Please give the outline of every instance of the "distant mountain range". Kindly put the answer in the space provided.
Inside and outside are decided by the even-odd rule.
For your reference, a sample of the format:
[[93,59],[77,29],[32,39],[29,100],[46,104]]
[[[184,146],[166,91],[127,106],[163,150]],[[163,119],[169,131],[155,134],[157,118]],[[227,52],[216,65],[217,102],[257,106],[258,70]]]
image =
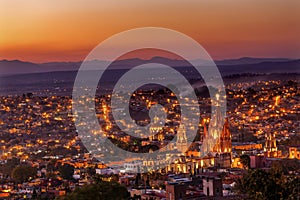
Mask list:
[[[37,94],[44,94],[49,95],[54,94],[71,95],[74,82],[81,62],[57,62],[37,64],[37,63],[24,62],[16,60],[12,61],[2,60],[0,63],[0,95],[15,94],[20,94],[28,92],[33,92]],[[300,75],[300,60],[261,58],[242,58],[238,59],[233,59],[229,60],[215,61],[220,72],[226,84],[233,82],[255,82],[259,80],[268,80],[272,77],[272,80],[298,80]],[[159,63],[174,67],[178,71],[198,87],[202,85],[201,78],[195,69],[189,65],[186,61],[180,60],[173,60],[159,57],[155,57],[150,60],[130,59],[117,61],[112,63],[111,67],[101,79],[102,81],[101,85],[105,90],[112,87],[117,80],[131,67],[147,63]],[[99,61],[95,60],[88,63],[92,66],[99,66],[100,62],[105,63],[109,63],[106,61]],[[162,75],[162,71],[155,71],[158,76]],[[204,63],[208,61],[200,61]]]
[[[225,74],[240,73],[258,73],[299,72],[300,66],[300,60],[294,60],[283,58],[258,58],[245,57],[237,59],[217,60],[215,62],[221,72],[224,72]],[[20,74],[43,73],[48,72],[71,71],[77,71],[79,68],[82,62],[60,62],[38,63],[25,62],[17,60],[0,60],[0,76],[3,76]],[[119,60],[112,63],[111,69],[127,69],[133,66],[137,66],[142,64],[151,62],[164,64],[175,67],[184,67],[189,66],[187,62],[183,60],[175,60],[159,57],[154,57],[149,60],[133,59]],[[106,61],[93,60],[88,62],[92,66],[96,66],[100,64],[107,64],[110,62]],[[203,60],[199,60],[204,64],[208,61]]]
[[255,64],[265,62],[286,62],[291,61],[291,59],[283,58],[255,58],[247,57],[243,57],[238,59],[233,59],[217,60],[215,63],[218,65],[232,65],[249,64]]

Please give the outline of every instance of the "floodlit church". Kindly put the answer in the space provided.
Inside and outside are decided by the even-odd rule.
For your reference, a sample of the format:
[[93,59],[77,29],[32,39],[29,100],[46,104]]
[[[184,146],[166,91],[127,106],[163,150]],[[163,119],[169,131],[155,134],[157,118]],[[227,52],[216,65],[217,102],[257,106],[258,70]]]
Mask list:
[[[202,151],[195,156],[191,153],[191,150],[187,148],[188,143],[187,142],[186,129],[184,125],[180,125],[180,126],[177,132],[177,138],[176,147],[179,152],[185,151],[183,149],[188,149],[185,153],[185,155],[180,157],[179,159],[166,168],[166,171],[171,171],[175,173],[200,173],[201,169],[210,167],[229,168],[231,167],[231,157],[232,150],[231,135],[229,128],[229,123],[227,118],[223,124],[219,105],[217,105],[214,120],[209,123],[209,128],[207,127],[208,125],[204,120],[202,124],[204,129],[203,133],[202,144]],[[204,152],[206,154],[203,156],[200,154]]]
[[273,158],[277,158],[282,156],[282,155],[281,151],[277,149],[276,141],[276,137],[275,133],[268,133],[265,135],[266,141],[265,139],[264,153],[266,157]]

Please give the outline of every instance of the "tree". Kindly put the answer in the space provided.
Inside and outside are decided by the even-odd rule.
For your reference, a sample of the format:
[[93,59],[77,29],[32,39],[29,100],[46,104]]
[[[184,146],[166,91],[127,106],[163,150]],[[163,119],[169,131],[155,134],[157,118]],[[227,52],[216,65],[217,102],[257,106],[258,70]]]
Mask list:
[[58,169],[59,172],[62,178],[68,180],[72,180],[73,178],[74,171],[74,167],[68,164],[67,164],[60,166]]
[[12,159],[8,159],[6,163],[0,166],[0,172],[4,174],[6,176],[12,175],[11,174],[13,169],[19,165],[20,164],[20,160],[17,158],[13,157]]
[[37,192],[35,188],[34,189],[32,195],[32,199],[37,199]]
[[32,167],[28,165],[19,165],[12,170],[12,174],[11,175],[14,180],[19,183],[21,183],[28,180],[31,176],[33,178],[36,174],[37,173],[37,169]]
[[134,194],[134,196],[129,199],[131,200],[142,200],[140,195],[138,195]]
[[55,159],[51,159],[47,164],[47,170],[50,172],[52,172],[56,170],[56,160]]
[[289,146],[300,146],[300,135],[298,134],[296,134],[292,136],[288,139],[280,141],[278,145]]
[[248,155],[244,155],[246,154],[240,156],[240,160],[245,170],[246,169],[250,169],[250,156]]
[[249,199],[258,200],[266,200],[273,199],[271,200],[292,199],[296,199],[300,197],[299,192],[299,178],[285,178],[283,174],[280,170],[273,169],[269,172],[259,169],[249,170],[242,178],[237,180],[237,184],[235,189],[239,192],[237,193],[248,195]]
[[284,188],[284,195],[286,198],[286,200],[291,200],[300,199],[300,178],[298,177],[292,177],[294,178],[289,178],[287,182],[285,183]]
[[272,163],[272,167],[274,170],[278,170],[281,171],[286,175],[288,175],[290,171],[299,171],[300,173],[300,161],[296,159],[283,159],[275,161]]
[[89,167],[86,169],[86,173],[90,176],[94,176],[96,173],[96,172],[95,168],[91,167]]
[[92,184],[84,186],[81,188],[74,189],[76,190],[70,194],[69,194],[62,198],[62,200],[78,200],[82,199],[87,200],[108,200],[112,199],[117,200],[122,200],[129,199],[130,195],[126,188],[126,187],[123,186],[116,182],[108,182],[99,180],[97,183]]

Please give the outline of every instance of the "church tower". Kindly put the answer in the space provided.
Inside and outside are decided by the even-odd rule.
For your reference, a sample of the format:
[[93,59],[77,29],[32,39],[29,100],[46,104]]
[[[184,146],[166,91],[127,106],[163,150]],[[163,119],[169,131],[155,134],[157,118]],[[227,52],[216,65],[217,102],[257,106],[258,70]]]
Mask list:
[[[225,119],[225,123],[223,123],[221,112],[221,110],[219,102],[216,102],[216,112],[212,114],[214,115],[213,119],[210,123],[209,125],[209,129],[208,131],[205,122],[206,122],[205,120],[203,124],[204,128],[204,132],[203,136],[206,137],[206,150],[211,151],[217,153],[231,153],[232,147],[231,138],[231,134],[229,128],[229,124],[228,119]],[[219,101],[219,96],[217,93],[217,101]],[[216,144],[212,147],[211,144]]]
[[231,153],[232,147],[231,138],[231,134],[229,128],[229,124],[228,119],[226,119],[221,133],[220,139],[217,145],[217,152],[224,153]]
[[185,153],[187,150],[188,144],[187,142],[186,131],[185,127],[182,123],[179,127],[178,131],[177,132],[177,139],[176,144],[177,150],[183,153]]
[[[208,129],[206,123],[206,119],[203,124],[204,128],[204,135],[203,133],[204,138],[203,143],[203,147],[204,153],[210,152],[215,156],[215,160],[214,165],[219,167],[226,168],[230,168],[231,166],[232,148],[231,135],[229,127],[229,122],[227,118],[223,121],[221,113],[221,109],[218,101],[217,104],[216,111],[211,115],[214,115],[213,120],[209,122],[209,127]],[[217,100],[219,100],[218,96],[217,95]]]
[[277,149],[275,133],[267,133],[266,135],[265,133],[265,138],[266,138],[264,150],[266,158],[267,157],[279,157],[281,156],[281,152]]
[[207,128],[205,123],[203,123],[204,128],[204,132],[203,137],[211,137],[211,139],[217,139],[217,140],[214,146],[209,148],[210,147],[205,147],[207,148],[206,150],[218,153],[231,153],[232,149],[231,136],[228,119],[226,119],[222,129],[221,128],[222,132],[220,134],[218,130],[220,130],[218,127],[214,126],[210,126],[211,132],[213,134],[208,134]]
[[155,116],[154,119],[153,125],[151,125],[150,130],[150,138],[149,136],[150,141],[156,140],[161,141],[165,140],[164,139],[164,135],[162,131],[163,129],[162,124],[158,116]]

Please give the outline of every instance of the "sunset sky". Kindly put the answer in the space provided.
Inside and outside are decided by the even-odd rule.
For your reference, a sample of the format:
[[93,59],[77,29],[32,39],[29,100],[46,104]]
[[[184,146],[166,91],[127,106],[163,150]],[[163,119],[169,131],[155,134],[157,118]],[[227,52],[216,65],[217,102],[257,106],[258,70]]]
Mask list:
[[246,56],[253,57],[273,57],[300,58],[300,0],[209,0],[205,1],[201,0],[188,1],[178,0],[155,0],[151,1],[135,0],[26,0],[0,0],[0,59],[6,59],[11,60],[16,59],[34,62],[63,61],[74,61],[83,60],[95,46],[112,35],[133,28],[149,26],[165,27],[179,31],[195,39],[206,49],[213,59],[237,58]]

